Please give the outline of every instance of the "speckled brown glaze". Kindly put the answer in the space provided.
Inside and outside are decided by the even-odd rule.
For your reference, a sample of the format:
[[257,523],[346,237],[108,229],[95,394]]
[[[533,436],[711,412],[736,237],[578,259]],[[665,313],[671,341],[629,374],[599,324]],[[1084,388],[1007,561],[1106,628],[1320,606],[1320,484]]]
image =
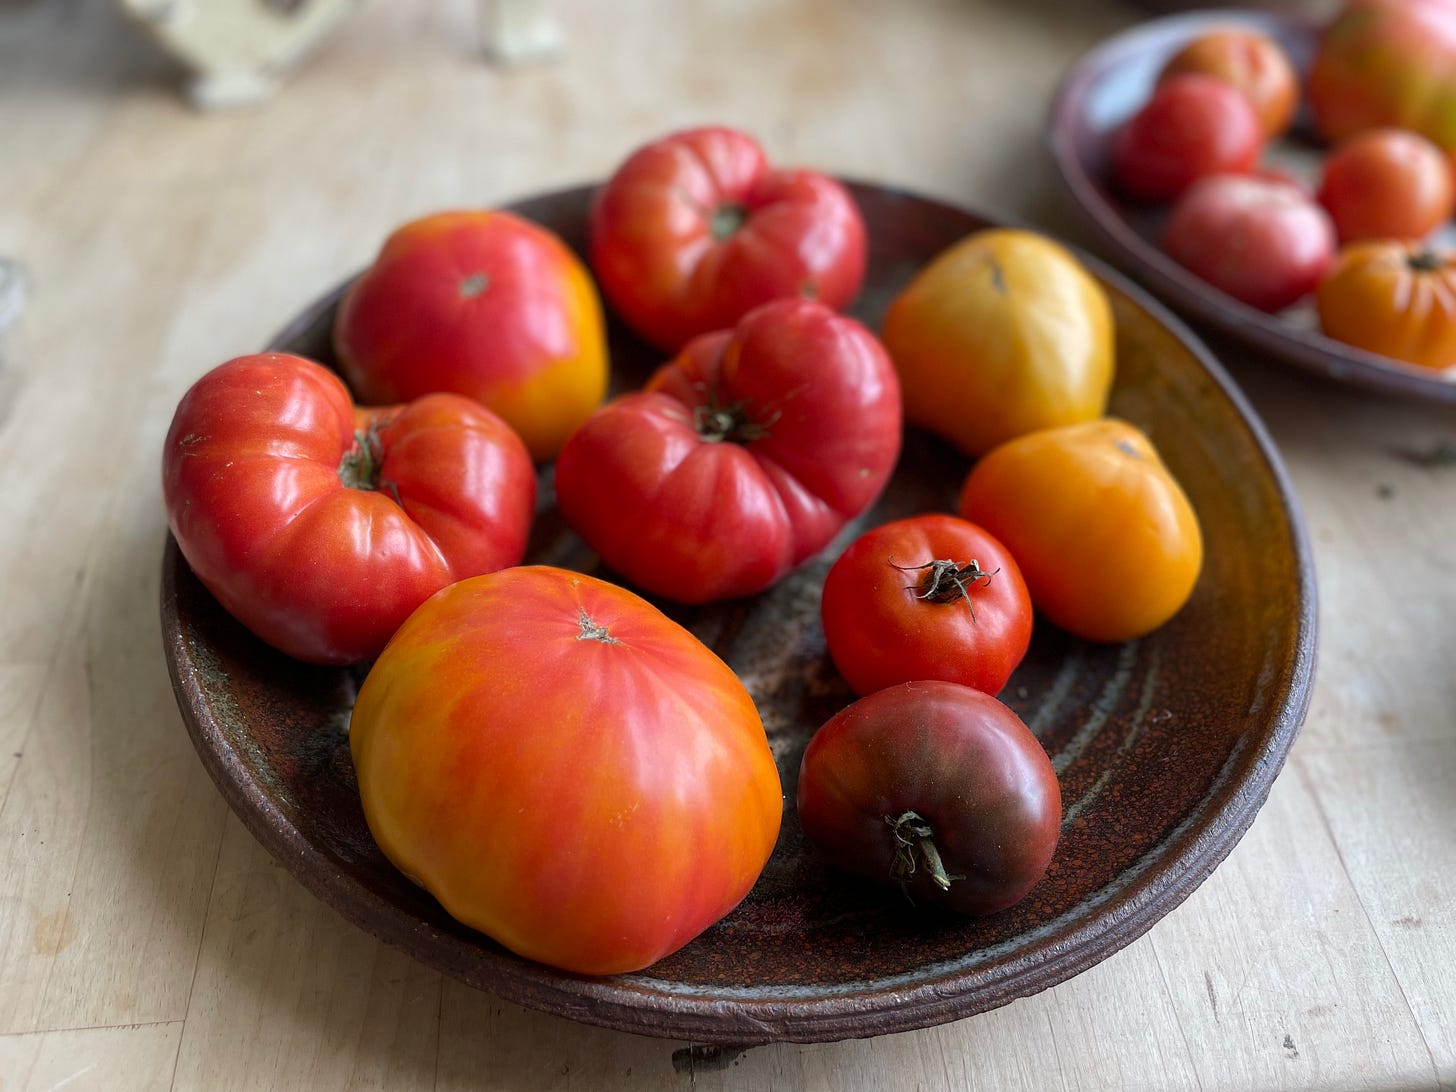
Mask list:
[[[1314,16],[1253,10],[1211,10],[1169,16],[1141,23],[1099,45],[1071,68],[1053,100],[1048,133],[1051,152],[1072,202],[1118,264],[1185,316],[1272,359],[1345,384],[1396,395],[1456,404],[1456,372],[1442,373],[1378,356],[1323,336],[1311,307],[1307,303],[1279,315],[1269,315],[1223,294],[1172,260],[1156,245],[1166,219],[1166,206],[1141,206],[1120,200],[1108,182],[1110,134],[1144,102],[1164,62],[1183,44],[1205,30],[1236,24],[1262,31],[1280,42],[1301,73],[1308,70],[1320,26]],[[1306,128],[1299,127],[1265,159],[1307,173],[1316,169],[1319,153]],[[1456,243],[1456,233],[1447,228],[1440,241]]]
[[[362,818],[344,732],[361,671],[304,667],[261,645],[228,617],[194,578],[171,541],[165,550],[162,611],[167,655],[185,721],[201,757],[231,805],[259,840],[308,887],[354,922],[434,967],[509,1000],[611,1028],[703,1042],[825,1041],[917,1028],[984,1011],[1065,980],[1129,943],[1191,892],[1236,843],[1265,798],[1304,717],[1314,665],[1315,592],[1307,546],[1285,476],[1262,428],[1219,367],[1165,311],[1090,259],[1112,295],[1119,332],[1119,371],[1112,409],[1147,430],[1193,498],[1206,534],[1206,568],[1188,608],[1155,635],[1121,646],[1089,646],[1040,623],[1030,653],[1002,695],[1044,742],[1061,777],[1066,815],[1061,842],[1048,875],[1020,905],[984,920],[963,920],[917,911],[901,899],[830,873],[806,843],[792,809],[799,758],[813,730],[852,697],[827,658],[817,615],[820,583],[832,558],[869,523],[951,506],[968,463],[936,439],[911,431],[898,471],[879,504],[816,559],[758,599],[691,609],[666,606],[741,674],[760,705],[787,793],[783,832],[761,880],[738,909],[676,954],[640,974],[588,979],[524,961],[448,918],[434,900],[395,871],[375,847]],[[873,239],[870,280],[856,313],[874,328],[892,295],[931,255],[988,221],[969,213],[884,188],[854,186]],[[595,559],[554,513],[547,470],[531,559],[596,571]],[[582,247],[588,191],[574,190],[523,202],[518,209]],[[328,330],[338,291],[309,308],[274,345],[329,361]],[[648,350],[617,329],[612,343],[618,384],[637,382],[655,362]]]

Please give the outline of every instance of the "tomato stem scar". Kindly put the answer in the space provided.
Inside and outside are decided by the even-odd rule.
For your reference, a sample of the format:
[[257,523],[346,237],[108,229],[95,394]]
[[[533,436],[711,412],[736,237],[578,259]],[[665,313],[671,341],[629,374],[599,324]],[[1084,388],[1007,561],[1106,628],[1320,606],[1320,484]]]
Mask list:
[[975,616],[973,603],[969,595],[969,588],[979,583],[981,587],[989,586],[992,579],[1000,570],[985,571],[981,568],[978,560],[973,558],[964,564],[948,559],[939,559],[918,565],[902,566],[887,558],[887,563],[897,570],[908,572],[924,571],[918,583],[906,586],[920,600],[939,603],[948,603],[960,599],[964,599],[974,622]]
[[748,209],[739,203],[726,202],[716,206],[712,211],[710,218],[710,227],[713,237],[717,240],[726,239],[738,231],[748,219]]
[[576,639],[581,640],[593,640],[608,644],[614,644],[619,643],[617,639],[611,636],[607,627],[595,623],[583,608],[579,614],[578,622],[580,629]]
[[915,811],[909,810],[898,816],[885,816],[885,822],[890,826],[895,845],[891,866],[891,876],[904,887],[922,864],[929,873],[932,881],[943,891],[948,891],[953,881],[966,877],[947,873],[935,844],[932,826]]
[[490,281],[488,274],[484,272],[476,272],[462,280],[459,286],[459,293],[462,298],[473,298],[480,295],[488,288]]

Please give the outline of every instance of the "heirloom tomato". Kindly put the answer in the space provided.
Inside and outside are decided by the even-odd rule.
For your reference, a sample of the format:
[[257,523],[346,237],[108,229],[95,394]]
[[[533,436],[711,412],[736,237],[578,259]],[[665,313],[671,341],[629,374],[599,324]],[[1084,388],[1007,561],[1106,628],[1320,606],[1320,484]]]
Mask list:
[[1147,634],[1171,618],[1190,597],[1202,565],[1202,533],[1190,502],[1145,435],[1125,421],[1110,419],[1029,434],[995,449],[974,465],[962,488],[959,513],[997,536],[1017,560],[1034,604],[1050,621],[1080,638],[1114,643]]
[[1097,418],[1105,409],[1114,369],[1114,329],[1110,302],[1103,288],[1068,250],[1044,236],[1017,229],[993,229],[972,234],[936,256],[892,301],[883,324],[884,341],[901,379],[907,421],[945,438],[972,456],[1023,432]]
[[964,684],[994,695],[1000,691],[1027,651],[1032,629],[1032,605],[1016,563],[1000,542],[977,526],[948,514],[934,513],[902,519],[873,528],[854,541],[829,570],[822,592],[821,615],[828,651],[840,673],[861,696],[900,682],[921,679],[939,679]]
[[1335,229],[1327,212],[1297,184],[1262,175],[1214,175],[1196,181],[1173,205],[1162,238],[1162,248],[1184,267],[1235,299],[1267,312],[1279,311],[1308,295],[1332,265],[1336,250]]
[[1364,350],[1423,367],[1441,369],[1456,365],[1456,253],[1392,241],[1356,243],[1342,250],[1334,268],[1316,291],[1317,312],[1325,335]]
[[1253,29],[1230,26],[1198,35],[1179,50],[1164,66],[1159,79],[1196,72],[1220,79],[1242,92],[1254,107],[1265,138],[1277,137],[1288,129],[1294,117],[1300,94],[1300,80],[1295,68],[1280,45],[1268,35]]
[[554,457],[567,435],[601,403],[607,387],[608,367],[604,319],[595,287],[583,263],[556,235],[539,225],[502,211],[460,211],[431,215],[402,226],[389,237],[375,261],[348,290],[340,304],[334,328],[334,343],[342,372],[362,402],[383,403],[406,401],[437,390],[472,396],[508,421],[537,460]]
[[1419,132],[1447,152],[1456,151],[1456,4],[1449,0],[1352,0],[1328,23],[1321,35],[1305,86],[1318,132],[1332,144],[1369,128],[1391,127]]
[[586,975],[637,971],[676,950],[733,909],[756,881],[774,846],[783,810],[782,786],[754,702],[736,675],[692,634],[628,591],[577,572],[528,565],[465,581],[442,590],[409,617],[372,667],[358,694],[348,734],[365,817],[379,847],[400,870],[435,896],[450,915],[525,957]]
[[859,209],[846,188],[828,176],[812,170],[773,168],[753,137],[728,127],[706,127],[675,133],[639,148],[616,171],[595,196],[589,223],[591,265],[610,304],[639,335],[659,348],[673,353],[696,335],[731,327],[753,307],[787,296],[813,298],[839,310],[847,306],[859,292],[866,266],[866,232]]
[[1061,797],[1055,771],[1041,744],[1010,708],[983,692],[943,680],[905,682],[859,699],[826,722],[811,739],[802,760],[797,795],[798,816],[806,836],[837,868],[885,884],[901,886],[914,901],[970,914],[990,914],[1020,901],[1046,872],[1060,835]]
[[1341,243],[1370,239],[1421,240],[1451,217],[1456,194],[1448,158],[1433,143],[1416,133],[1395,129],[1370,129],[1339,144],[1324,160],[1317,200],[1329,211]]
[[1121,192],[1136,200],[1154,202],[1174,199],[1202,176],[1226,173],[1248,173],[1256,165],[1264,140],[1259,118],[1247,97],[1222,79],[1194,73],[1172,76],[1158,83],[1147,102],[1113,136],[1111,150],[1111,174]]
[[191,569],[226,609],[256,635],[292,656],[312,662],[342,664],[372,658],[409,613],[436,591],[453,581],[518,563],[523,556],[534,508],[536,482],[531,460],[519,438],[498,417],[470,399],[448,394],[426,396],[404,406],[356,410],[342,381],[321,365],[295,356],[269,353],[236,358],[207,373],[185,394],[176,411],[163,451],[163,485],[169,525]]
[[692,604],[761,592],[826,545],[845,523],[868,507],[884,487],[898,456],[901,433],[900,394],[893,367],[878,340],[860,324],[814,301],[784,299],[751,311],[734,329],[696,338],[640,391],[622,395],[594,414],[567,442],[556,465],[556,500],[564,518],[611,569],[649,593]]

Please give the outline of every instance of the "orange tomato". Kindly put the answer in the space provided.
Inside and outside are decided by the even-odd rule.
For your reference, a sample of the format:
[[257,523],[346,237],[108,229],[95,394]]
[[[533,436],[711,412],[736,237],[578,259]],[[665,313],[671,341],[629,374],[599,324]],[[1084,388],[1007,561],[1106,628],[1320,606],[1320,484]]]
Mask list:
[[1325,160],[1317,199],[1331,215],[1341,244],[1368,239],[1420,240],[1450,218],[1456,203],[1456,190],[1446,154],[1426,138],[1405,130],[1384,128],[1368,130],[1340,143]]
[[433,597],[407,619],[372,667],[358,694],[348,734],[365,817],[377,844],[397,867],[433,894],[451,915],[525,957],[588,975],[638,970],[677,949],[733,909],[755,883],[775,844],[783,809],[781,782],[754,702],[734,672],[686,629],[634,594],[592,577],[549,566],[527,566],[453,584]]
[[569,434],[603,401],[609,376],[603,311],[592,279],[579,258],[551,231],[512,214],[498,211],[465,211],[434,214],[402,226],[389,237],[373,265],[354,283],[339,305],[333,339],[342,372],[360,401],[377,404],[408,401],[435,390],[460,393],[485,404],[515,429],[536,461],[554,457]]
[[1114,335],[1111,305],[1103,289],[1071,252],[1046,237],[1018,229],[993,229],[972,234],[938,255],[892,301],[883,324],[883,339],[900,376],[905,420],[949,440],[967,454],[976,455],[1025,432],[1098,418],[1104,412],[1113,374]]
[[1246,96],[1254,108],[1265,136],[1271,138],[1283,134],[1291,124],[1299,98],[1299,78],[1291,62],[1278,43],[1268,36],[1252,29],[1230,27],[1203,34],[1189,42],[1172,57],[1162,71],[1159,79],[1190,73],[1210,75],[1232,85]]
[[1201,569],[1203,549],[1198,519],[1185,493],[1162,461],[1146,435],[1126,422],[1112,418],[1028,434],[992,450],[975,465],[963,485],[958,511],[997,537],[1015,557],[1036,607],[1047,619],[1076,636],[1095,641],[1118,642],[1145,635],[1168,621],[1190,597]]
[[1456,365],[1456,254],[1393,241],[1356,243],[1342,250],[1334,268],[1316,290],[1316,304],[1321,326],[1327,336],[1361,349],[1435,370]]

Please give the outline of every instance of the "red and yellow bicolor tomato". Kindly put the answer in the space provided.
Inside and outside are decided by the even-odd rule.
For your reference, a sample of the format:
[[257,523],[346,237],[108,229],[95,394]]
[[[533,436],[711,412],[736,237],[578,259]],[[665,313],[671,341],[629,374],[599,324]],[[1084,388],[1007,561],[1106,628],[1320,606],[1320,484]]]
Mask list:
[[897,683],[919,679],[940,679],[970,686],[994,695],[1001,690],[1026,653],[1032,632],[1033,608],[1024,582],[1012,556],[999,541],[976,525],[946,513],[929,513],[878,525],[857,538],[836,561],[826,577],[821,598],[821,619],[829,653],[841,675],[861,696]]
[[1456,4],[1450,0],[1350,0],[1322,31],[1305,88],[1319,134],[1333,144],[1370,128],[1391,127],[1418,132],[1448,152],[1456,152]]
[[827,545],[836,533],[879,495],[894,468],[901,442],[900,393],[894,370],[879,341],[861,324],[813,301],[782,300],[752,310],[734,329],[697,338],[638,391],[618,397],[591,417],[569,440],[556,464],[556,498],[563,517],[614,572],[642,590],[684,603],[699,603],[745,596],[764,590]]
[[751,309],[777,298],[814,298],[837,310],[848,306],[859,292],[866,268],[867,238],[862,216],[849,191],[836,180],[818,171],[774,167],[756,140],[739,130],[718,126],[676,132],[635,150],[598,192],[590,216],[590,263],[610,304],[639,335],[663,351],[675,352],[694,336],[731,327]]
[[733,671],[690,633],[633,593],[584,574],[529,565],[454,584],[429,600],[405,622],[374,665],[359,692],[348,736],[366,820],[379,847],[396,866],[434,895],[452,916],[528,958],[587,975],[637,971],[674,951],[731,911],[754,885],[775,844],[783,809],[781,785],[754,702]]
[[523,556],[534,511],[536,481],[531,460],[519,438],[498,417],[471,399],[448,394],[426,396],[404,406],[357,410],[340,378],[317,363],[295,356],[271,353],[236,358],[208,372],[184,395],[176,411],[163,451],[163,487],[170,528],[192,570],[227,610],[259,637],[294,657],[313,662],[343,664],[374,657],[413,609],[449,582],[518,563]]
[[1061,791],[1051,762],[1038,740],[1012,710],[988,694],[953,682],[908,681],[860,698],[825,723],[811,739],[801,762],[796,809],[805,834],[833,866],[880,884],[902,887],[915,903],[979,915],[1004,909],[1024,898],[1047,871],[1060,836]]
[[1281,45],[1267,34],[1249,27],[1227,26],[1199,34],[1178,50],[1162,69],[1160,79],[1193,73],[1211,76],[1229,84],[1245,96],[1253,106],[1266,139],[1278,137],[1288,130],[1296,112],[1300,95],[1300,77]]
[[992,229],[972,234],[936,256],[892,301],[883,324],[883,339],[901,379],[906,421],[945,438],[969,455],[977,455],[1023,432],[1098,418],[1104,411],[1114,374],[1114,333],[1111,305],[1102,287],[1069,250],[1042,235],[1018,229]]
[[1189,600],[1202,567],[1202,532],[1190,501],[1145,434],[1123,420],[1109,419],[1028,434],[991,451],[974,466],[962,485],[959,514],[992,532],[1016,558],[1036,609],[1069,633],[1092,641],[1117,642],[1145,635],[1168,621]]
[[1456,367],[1456,253],[1392,241],[1357,243],[1343,249],[1334,268],[1316,290],[1316,307],[1324,334],[1349,345],[1432,370]]
[[505,211],[460,211],[434,214],[402,226],[388,238],[375,261],[347,291],[335,316],[334,343],[340,368],[360,400],[371,404],[407,401],[429,392],[446,391],[470,396],[493,410],[515,429],[537,461],[554,457],[570,432],[602,402],[608,383],[608,357],[602,306],[586,266],[553,232]]

